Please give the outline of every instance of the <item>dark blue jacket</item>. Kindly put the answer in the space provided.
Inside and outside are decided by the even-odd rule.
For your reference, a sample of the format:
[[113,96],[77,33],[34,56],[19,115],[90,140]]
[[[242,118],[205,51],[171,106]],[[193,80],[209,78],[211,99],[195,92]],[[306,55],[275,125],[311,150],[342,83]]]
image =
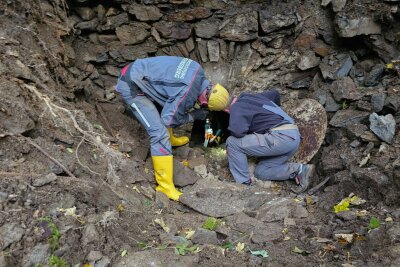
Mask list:
[[268,90],[261,93],[241,93],[236,102],[231,106],[230,111],[229,129],[232,135],[239,138],[252,133],[258,133],[262,134],[270,129],[279,125],[293,122],[286,120],[281,116],[269,110],[262,105],[270,106],[274,108],[278,108],[281,112],[283,112],[278,106],[280,106],[280,95],[276,90],[272,89],[273,90]]
[[[197,62],[187,58],[171,56],[160,56],[135,60],[130,67],[122,70],[115,89],[120,93],[126,103],[130,106],[133,102],[133,98],[129,84],[125,81],[132,82],[148,97],[162,106],[161,119],[163,123],[166,127],[174,127],[191,121],[191,116],[188,115],[188,111],[194,106],[198,98],[205,89],[210,86],[210,82],[206,79],[203,68]],[[123,74],[127,79],[120,79]]]

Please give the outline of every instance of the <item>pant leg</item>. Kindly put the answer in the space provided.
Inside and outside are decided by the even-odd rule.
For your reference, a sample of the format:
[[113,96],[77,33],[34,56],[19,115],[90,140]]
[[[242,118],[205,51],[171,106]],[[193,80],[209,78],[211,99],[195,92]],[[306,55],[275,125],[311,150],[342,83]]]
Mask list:
[[297,163],[288,163],[288,160],[294,155],[298,148],[300,144],[300,136],[297,130],[282,130],[280,131],[275,131],[271,132],[271,136],[268,138],[273,139],[273,145],[275,154],[271,154],[261,158],[260,162],[257,165],[255,171],[255,177],[262,180],[285,180],[290,179],[293,173],[297,173],[299,171],[301,164]]
[[259,157],[264,156],[268,153],[269,148],[268,148],[263,135],[257,134],[250,134],[241,138],[237,138],[233,136],[228,137],[226,143],[227,149],[227,153],[229,168],[234,178],[237,183],[243,183],[248,181],[250,177],[248,167],[248,163],[247,156],[255,156]]
[[172,151],[171,146],[169,133],[168,133],[167,129],[161,121],[160,114],[157,109],[153,102],[149,100],[146,96],[138,95],[133,99],[133,103],[131,106],[131,110],[134,115],[140,122],[146,130],[148,134],[150,139],[151,153],[152,156],[159,156],[172,155]]

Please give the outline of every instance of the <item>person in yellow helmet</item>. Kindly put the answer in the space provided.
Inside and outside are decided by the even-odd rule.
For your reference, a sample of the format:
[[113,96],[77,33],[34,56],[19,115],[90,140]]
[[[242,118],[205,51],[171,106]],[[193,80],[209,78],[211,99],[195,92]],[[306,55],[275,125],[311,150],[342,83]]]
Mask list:
[[[221,111],[228,107],[230,99],[228,91],[220,84],[212,85],[206,77],[203,69],[199,63],[188,58],[169,56],[160,56],[142,59],[138,59],[124,67],[121,71],[115,89],[122,97],[134,115],[145,128],[150,137],[151,153],[156,181],[158,185],[156,190],[165,193],[170,199],[178,200],[181,193],[175,187],[173,181],[173,165],[172,146],[182,146],[189,142],[189,138],[185,136],[181,137],[174,136],[171,128],[196,120],[205,120],[208,110]],[[197,101],[202,108],[193,109]],[[157,109],[155,103],[162,107],[161,113]]]

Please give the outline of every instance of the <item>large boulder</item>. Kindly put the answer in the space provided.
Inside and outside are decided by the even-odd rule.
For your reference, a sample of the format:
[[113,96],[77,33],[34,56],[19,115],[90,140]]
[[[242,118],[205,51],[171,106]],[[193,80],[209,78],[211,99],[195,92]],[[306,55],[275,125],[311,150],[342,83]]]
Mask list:
[[258,16],[256,11],[248,13],[240,14],[235,16],[224,21],[221,25],[224,25],[220,31],[220,37],[227,40],[234,41],[247,41],[252,40],[257,38],[258,34]]

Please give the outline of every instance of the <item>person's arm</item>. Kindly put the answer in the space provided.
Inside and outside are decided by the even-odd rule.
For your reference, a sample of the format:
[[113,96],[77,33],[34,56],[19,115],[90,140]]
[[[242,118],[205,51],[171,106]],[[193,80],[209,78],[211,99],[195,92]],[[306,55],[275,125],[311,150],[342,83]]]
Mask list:
[[245,107],[241,105],[244,103],[234,103],[236,104],[232,106],[232,108],[230,112],[229,125],[228,129],[234,137],[240,138],[248,134],[248,132],[252,118],[251,114],[247,112],[246,111]]
[[165,104],[161,113],[161,119],[164,125],[168,128],[173,128],[186,123],[193,121],[193,118],[189,115],[188,111],[194,106],[196,100],[191,94],[190,87],[187,87],[172,99],[167,100]]

